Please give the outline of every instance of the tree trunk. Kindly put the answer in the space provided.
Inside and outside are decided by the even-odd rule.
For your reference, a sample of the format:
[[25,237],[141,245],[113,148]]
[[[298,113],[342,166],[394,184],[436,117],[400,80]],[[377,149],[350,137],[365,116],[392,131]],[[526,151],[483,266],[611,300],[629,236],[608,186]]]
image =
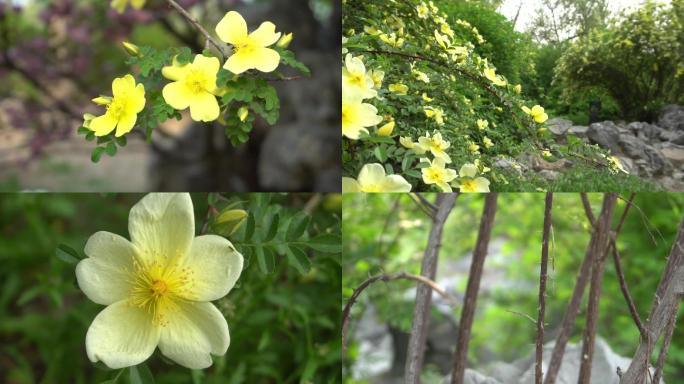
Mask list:
[[[420,384],[420,376],[428,331],[432,289],[422,284],[417,287],[412,326],[408,347],[405,371],[405,382],[411,384]],[[438,255],[441,244],[442,233],[445,222],[455,203],[456,194],[439,194],[436,201],[437,211],[434,218],[421,268],[421,275],[433,281],[436,273]]]
[[492,228],[496,212],[498,195],[495,193],[491,193],[486,196],[485,203],[476,244],[473,255],[464,301],[461,317],[458,330],[458,336],[452,372],[451,381],[452,384],[462,384],[464,380],[464,375],[466,366],[468,347],[474,315],[481,277],[484,263],[486,256]]

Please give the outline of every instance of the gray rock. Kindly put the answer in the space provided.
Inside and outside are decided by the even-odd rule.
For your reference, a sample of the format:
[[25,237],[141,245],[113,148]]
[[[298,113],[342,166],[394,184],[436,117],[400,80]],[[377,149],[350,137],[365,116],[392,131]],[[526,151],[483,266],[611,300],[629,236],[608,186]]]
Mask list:
[[505,170],[514,171],[521,174],[525,171],[527,171],[527,167],[525,165],[510,158],[503,157],[498,159],[493,163],[493,167]]
[[621,156],[617,156],[617,157],[620,161],[623,167],[629,174],[636,175],[638,174],[638,167],[637,167],[632,159],[627,157]]
[[662,109],[658,121],[659,126],[671,131],[684,131],[684,106],[676,105],[668,105]]
[[618,127],[612,121],[603,121],[605,122],[591,124],[587,131],[587,136],[590,140],[592,142],[609,149],[613,152],[617,152],[619,149],[618,141],[620,136]]
[[586,137],[588,129],[588,127],[584,126],[573,126],[568,129],[567,134],[573,135],[581,138]]
[[636,136],[642,140],[649,142],[660,141],[660,134],[663,129],[657,126],[648,123],[640,122],[633,122],[627,126],[630,131]]
[[564,136],[573,124],[573,122],[569,120],[565,119],[558,118],[554,118],[547,121],[547,126],[550,132],[557,136]]
[[681,134],[676,136],[670,139],[670,143],[671,142],[677,145],[684,145],[684,133]]
[[662,153],[658,150],[649,146],[645,146],[645,157],[642,159],[645,160],[645,166],[644,170],[647,175],[653,176],[662,175],[666,173],[671,167]]
[[670,145],[665,146],[660,150],[666,160],[668,160],[673,166],[678,167],[684,165],[684,146],[680,146],[672,144],[668,144]]
[[550,170],[541,170],[539,173],[540,176],[545,179],[551,181],[555,181],[560,177],[560,173],[556,171]]
[[646,144],[641,140],[634,136],[630,134],[623,134],[618,137],[618,144],[623,153],[629,157],[634,159],[639,158],[645,157],[645,150]]

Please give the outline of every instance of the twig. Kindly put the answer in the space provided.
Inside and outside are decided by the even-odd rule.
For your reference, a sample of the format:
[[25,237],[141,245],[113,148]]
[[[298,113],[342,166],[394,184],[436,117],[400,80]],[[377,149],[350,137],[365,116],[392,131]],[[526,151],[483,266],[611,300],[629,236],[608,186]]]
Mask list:
[[668,320],[666,327],[665,333],[655,368],[655,372],[651,383],[660,384],[663,373],[664,364],[674,331],[676,323],[678,313],[680,305],[678,301],[672,309],[671,315]]
[[586,216],[590,223],[592,227],[595,225],[596,220],[592,210],[591,205],[589,201],[587,193],[583,192],[584,193],[580,193],[581,199],[585,213]]
[[207,41],[217,48],[224,58],[227,58],[231,55],[226,45],[218,43],[200,23],[181,6],[174,0],[167,0],[168,4],[175,9],[195,28],[205,37]]
[[587,306],[586,323],[583,340],[580,369],[579,373],[578,384],[589,384],[590,381],[598,320],[600,293],[603,281],[605,266],[605,259],[604,255],[607,251],[610,243],[610,227],[617,198],[617,194],[613,193],[605,194],[601,214],[596,223],[595,229],[598,234],[593,254],[591,277],[589,292],[589,301]]
[[[407,355],[405,369],[405,383],[419,384],[430,319],[429,319],[432,292],[428,287],[418,286],[413,311],[411,333],[407,349]],[[434,216],[426,250],[421,264],[421,275],[431,280],[435,279],[439,253],[444,225],[450,213],[454,206],[457,194],[437,194],[436,206],[437,210]]]
[[614,239],[611,240],[612,246],[612,251],[614,263],[620,286],[622,292],[629,309],[632,318],[639,331],[643,341],[648,341],[648,334],[642,322],[633,299],[632,298],[627,285],[621,263],[621,257],[617,249]]
[[507,309],[506,311],[513,314],[523,317],[529,320],[534,324],[537,325],[537,320],[536,320],[531,316],[529,315],[518,311],[510,310]]
[[486,197],[476,245],[473,255],[468,280],[458,332],[458,337],[456,341],[456,348],[451,377],[451,384],[462,384],[464,380],[468,348],[477,299],[484,263],[486,256],[497,206],[497,198],[499,196],[495,193],[489,193]]
[[543,230],[540,275],[539,294],[538,299],[539,303],[537,324],[536,347],[535,380],[535,384],[542,384],[543,373],[542,370],[544,327],[545,304],[546,288],[549,248],[549,238],[551,227],[552,213],[553,197],[553,193],[547,193],[545,203]]
[[316,193],[308,200],[303,209],[303,211],[310,215],[311,214],[313,213],[318,206],[322,201],[324,196],[320,193]]
[[362,292],[371,285],[379,281],[387,282],[402,279],[415,281],[427,286],[439,294],[454,305],[459,301],[456,298],[447,293],[446,290],[433,281],[422,276],[410,274],[403,272],[393,274],[382,274],[370,277],[359,285],[354,291],[344,308],[342,314],[342,354],[345,355],[347,346],[346,342],[351,311],[353,306]]

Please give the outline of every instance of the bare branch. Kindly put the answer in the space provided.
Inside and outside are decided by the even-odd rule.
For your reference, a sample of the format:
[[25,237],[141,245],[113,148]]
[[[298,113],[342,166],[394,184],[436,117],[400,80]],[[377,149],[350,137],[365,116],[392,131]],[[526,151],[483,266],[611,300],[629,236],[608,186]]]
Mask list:
[[452,371],[451,380],[451,384],[462,384],[464,380],[468,347],[478,294],[484,263],[486,257],[497,206],[497,200],[498,196],[495,192],[486,195],[484,207],[477,240],[471,264],[468,280],[458,332],[458,336]]
[[549,250],[549,238],[551,227],[552,213],[553,197],[552,193],[546,193],[543,229],[540,273],[538,318],[536,323],[537,327],[535,365],[535,384],[542,384],[543,373],[542,370],[544,327],[545,303],[546,289],[547,273]]
[[168,4],[175,9],[196,29],[205,37],[207,41],[213,45],[222,54],[224,58],[228,58],[230,54],[229,48],[224,44],[222,44],[215,40],[211,34],[191,15],[181,6],[174,0],[167,0]]
[[[405,368],[405,383],[419,384],[428,331],[432,290],[425,286],[418,286],[416,293],[416,298],[413,311],[412,327],[407,350],[407,356]],[[433,218],[433,222],[421,267],[421,275],[431,280],[435,278],[443,228],[450,213],[454,206],[457,195],[453,194],[437,194],[436,206],[437,210]]]
[[657,362],[655,367],[655,371],[652,382],[658,384],[660,384],[663,373],[664,364],[674,331],[676,323],[678,311],[680,306],[680,302],[677,302],[673,308],[666,327],[662,345],[659,354]]

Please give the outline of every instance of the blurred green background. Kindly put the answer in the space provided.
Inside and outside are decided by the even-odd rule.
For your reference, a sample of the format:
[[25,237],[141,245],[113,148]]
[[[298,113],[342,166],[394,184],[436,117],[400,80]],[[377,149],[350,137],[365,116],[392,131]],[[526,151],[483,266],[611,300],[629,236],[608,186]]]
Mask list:
[[[534,349],[535,326],[527,319],[510,311],[536,316],[544,202],[544,193],[528,194],[501,194],[488,257],[484,271],[495,278],[482,281],[469,352],[469,367],[477,368],[491,361],[511,361],[529,355]],[[370,275],[403,271],[418,274],[431,223],[408,195],[344,195],[343,204],[343,298],[347,299],[355,288]],[[642,319],[646,319],[665,262],[684,211],[684,194],[638,194],[618,240],[626,279]],[[552,245],[546,305],[547,342],[553,340],[571,294],[590,237],[589,226],[578,194],[554,194]],[[460,195],[445,226],[438,266],[438,278],[446,268],[456,282],[455,296],[463,297],[469,264],[467,260],[475,244],[484,198],[480,195]],[[352,314],[350,348],[344,362],[343,380],[348,383],[361,381],[352,379],[354,363],[360,352],[359,345],[351,339],[365,308],[370,304],[377,310],[379,320],[396,329],[410,331],[414,295],[409,290],[415,283],[402,280],[376,284],[364,291]],[[607,262],[601,299],[598,332],[618,355],[631,357],[638,346],[639,336],[622,295],[611,258]],[[664,378],[666,382],[676,382],[684,376],[684,327],[678,325],[669,351]],[[583,309],[578,318],[571,342],[580,342],[585,319]],[[589,194],[596,216],[601,206],[602,194]],[[428,377],[439,378],[444,376],[428,365],[424,370],[424,383]],[[626,204],[619,199],[613,228]],[[460,305],[452,312],[456,319],[460,319]],[[443,316],[433,307],[433,318]],[[425,194],[433,202],[435,194]],[[581,308],[586,308],[587,293]]]
[[[115,194],[0,194],[0,359],[0,382],[9,384],[48,383],[98,383],[113,377],[117,373],[96,367],[88,360],[85,350],[85,334],[94,317],[104,307],[89,301],[76,285],[74,267],[55,257],[55,248],[64,243],[81,252],[89,236],[102,229],[127,237],[128,210],[144,195]],[[147,363],[157,383],[335,383],[340,381],[340,308],[341,274],[338,254],[322,253],[310,249],[311,269],[307,274],[300,273],[277,255],[275,271],[270,274],[261,273],[256,262],[246,257],[246,265],[236,287],[224,298],[215,303],[227,318],[231,335],[231,343],[226,356],[214,358],[214,365],[207,370],[194,371],[164,362],[157,351]],[[339,235],[341,197],[336,195],[292,194],[272,194],[269,206],[278,208],[282,215],[308,210],[312,214],[307,236],[326,233]],[[209,199],[207,194],[193,194],[198,234],[206,218]],[[228,198],[246,202],[247,206],[263,196],[254,195],[222,195]],[[127,371],[117,383],[128,383]]]

